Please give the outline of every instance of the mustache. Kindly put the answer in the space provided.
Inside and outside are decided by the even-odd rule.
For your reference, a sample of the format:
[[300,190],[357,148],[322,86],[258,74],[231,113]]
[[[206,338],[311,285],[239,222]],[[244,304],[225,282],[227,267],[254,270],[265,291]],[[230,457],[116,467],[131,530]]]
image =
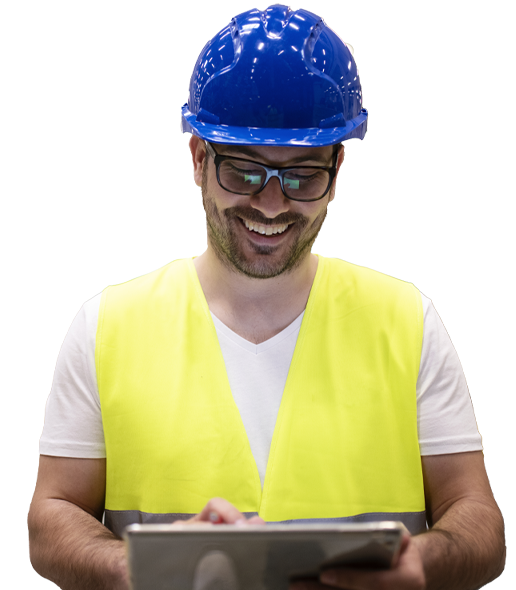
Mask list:
[[266,217],[261,213],[252,207],[238,206],[234,206],[224,210],[224,215],[229,219],[242,218],[248,220],[246,221],[257,223],[265,226],[270,225],[279,225],[297,223],[302,226],[306,225],[309,221],[302,214],[291,212],[284,212],[272,219]]

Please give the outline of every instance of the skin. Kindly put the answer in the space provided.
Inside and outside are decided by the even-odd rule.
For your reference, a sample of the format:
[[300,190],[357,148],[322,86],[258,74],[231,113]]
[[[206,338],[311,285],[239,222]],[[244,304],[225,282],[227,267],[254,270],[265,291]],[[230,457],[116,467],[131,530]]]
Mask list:
[[[334,188],[324,199],[310,203],[291,202],[282,195],[277,179],[272,179],[263,192],[253,197],[229,194],[217,184],[213,160],[205,157],[204,143],[194,136],[190,143],[196,184],[202,188],[208,223],[208,248],[194,263],[210,309],[235,332],[255,343],[266,341],[288,326],[304,309],[317,268],[317,258],[310,253],[311,243],[324,218],[328,204],[334,198]],[[481,451],[421,457],[428,519],[432,527],[428,532],[415,536],[405,535],[398,560],[389,571],[371,572],[349,568],[340,568],[325,572],[319,581],[295,581],[290,590],[332,588],[352,590],[475,590],[500,575],[506,562],[503,519],[491,491]],[[106,464],[104,459],[81,459],[41,456],[36,488],[29,514],[30,558],[35,570],[64,589],[127,590],[129,586],[124,544],[101,524],[105,498]],[[279,166],[289,165],[298,157],[315,158],[314,166],[331,160],[331,149],[260,147],[253,152],[235,155]],[[216,513],[218,522],[243,525],[264,523],[258,516],[249,520],[223,498],[214,498],[188,523],[209,522]],[[270,240],[246,230],[238,216],[267,224],[289,220],[293,226],[288,232]],[[237,250],[238,264],[245,264],[246,272],[236,269],[225,254],[224,236],[232,238]],[[230,153],[231,148],[221,146],[219,153]],[[344,155],[342,149],[337,163],[340,169]],[[295,248],[304,242],[310,244],[307,248]],[[295,253],[298,258],[288,267]]]
[[[251,342],[260,343],[276,335],[296,319],[305,308],[317,268],[318,258],[309,251],[324,219],[328,205],[334,198],[336,179],[330,192],[321,201],[299,202],[287,199],[282,193],[277,179],[272,178],[262,192],[253,196],[237,195],[227,192],[217,184],[214,160],[206,155],[204,142],[194,135],[190,141],[195,183],[202,188],[204,175],[203,199],[208,219],[208,249],[194,261],[199,279],[211,311],[232,330]],[[229,154],[281,167],[297,164],[302,157],[306,164],[323,166],[331,163],[333,148],[329,146],[322,148],[303,148],[259,146],[252,149],[217,145],[217,152],[224,156]],[[241,251],[241,256],[256,273],[268,267],[271,275],[283,268],[295,242],[307,241],[308,245],[291,269],[269,278],[258,278],[242,273],[222,255],[210,223],[234,233]],[[250,221],[259,220],[272,224],[292,220],[288,232],[269,238],[247,230],[239,219],[226,220],[221,212],[236,208],[237,216]],[[337,163],[338,171],[342,164],[345,152],[341,148]]]
[[[425,577],[421,555],[415,544],[411,540],[411,536],[408,530],[404,527],[400,550],[391,570],[378,572],[342,567],[326,572],[326,575],[332,573],[336,576],[333,580],[325,578],[323,573],[319,580],[298,580],[289,584],[289,590],[322,590],[329,587],[338,588],[374,589],[381,588],[380,584],[385,584],[386,588],[409,590],[423,590],[425,586]],[[265,521],[257,515],[246,520],[245,516],[229,502],[221,498],[212,498],[206,505],[201,512],[188,520],[173,523],[178,526],[202,524],[211,524],[215,527],[219,524],[233,524],[238,526],[259,525],[265,525]],[[210,520],[210,514],[216,514],[220,520],[215,524]]]
[[[288,199],[283,195],[278,179],[272,178],[264,189],[255,196],[237,195],[224,190],[217,182],[215,163],[210,155],[206,154],[204,141],[192,135],[190,146],[194,182],[200,187],[203,208],[206,216],[207,236],[207,250],[193,260],[200,283],[211,311],[233,331],[255,344],[265,341],[284,329],[300,315],[306,305],[317,269],[318,258],[311,253],[312,246],[324,222],[329,204],[335,196],[336,177],[327,195],[320,200],[305,203]],[[294,158],[307,155],[307,164],[323,166],[332,164],[333,145],[317,148],[265,146],[252,146],[257,155],[252,157],[238,153],[237,146],[215,144],[215,150],[222,155],[232,155],[280,167],[288,166]],[[239,216],[249,221],[270,225],[294,222],[289,234],[276,246],[258,245],[241,230]],[[344,151],[341,146],[336,167],[341,168],[344,160]],[[312,162],[310,158],[321,158]]]
[[[278,179],[272,178],[262,192],[254,196],[236,195],[225,191],[217,182],[215,164],[212,157],[206,154],[203,141],[193,135],[190,144],[193,178],[200,190],[207,227],[207,250],[193,261],[210,310],[233,331],[252,342],[259,343],[271,338],[289,325],[305,308],[317,269],[318,258],[309,252],[324,222],[328,206],[335,196],[335,180],[328,195],[319,201],[304,203],[288,199],[283,195]],[[464,499],[490,506],[488,510],[499,521],[501,516],[492,496],[483,466],[482,452],[422,457],[429,522],[435,523],[446,514],[445,530],[462,530],[464,519]],[[322,576],[317,580],[298,581],[290,584],[289,590],[336,588],[364,590],[369,589],[424,590],[449,547],[444,547],[442,538],[423,534],[413,537],[405,527],[399,552],[389,571],[366,571],[354,568],[337,568],[333,580]],[[234,146],[216,145],[215,150],[219,155],[233,155],[277,167],[288,166],[292,159],[301,155],[326,158],[326,165],[331,162],[332,147],[316,148],[253,146],[256,155],[251,156],[238,153]],[[256,245],[238,225],[237,216],[265,225],[295,222],[287,238],[274,247]],[[201,513],[190,519],[189,524],[209,521],[209,514],[215,510],[220,516],[220,523],[265,524],[258,516],[246,521],[236,508],[220,497],[211,500]],[[345,150],[340,150],[337,167],[341,170]],[[459,551],[454,560],[466,559]],[[466,514],[472,510],[471,502],[466,508]],[[467,536],[465,545],[474,545]],[[450,474],[443,481],[442,474],[446,472]]]

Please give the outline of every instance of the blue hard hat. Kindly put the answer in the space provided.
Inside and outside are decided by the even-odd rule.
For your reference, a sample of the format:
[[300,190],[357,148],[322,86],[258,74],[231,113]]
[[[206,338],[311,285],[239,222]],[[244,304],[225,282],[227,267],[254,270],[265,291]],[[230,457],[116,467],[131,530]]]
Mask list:
[[367,111],[362,108],[362,97],[360,81],[354,59],[349,49],[321,18],[305,10],[292,11],[288,6],[274,5],[262,12],[256,9],[239,14],[205,46],[198,59],[191,78],[189,101],[182,108],[182,129],[213,143],[256,145],[317,146],[331,145],[355,137],[363,139],[367,128]]

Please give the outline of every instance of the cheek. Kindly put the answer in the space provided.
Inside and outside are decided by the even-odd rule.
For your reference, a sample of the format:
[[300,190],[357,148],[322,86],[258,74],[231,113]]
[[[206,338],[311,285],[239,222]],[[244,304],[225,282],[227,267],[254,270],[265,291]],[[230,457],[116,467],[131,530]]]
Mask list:
[[326,216],[327,212],[327,203],[325,206],[321,208],[320,206],[318,207],[316,212],[315,212],[311,215],[309,217],[312,221],[310,225],[312,228],[315,227],[320,226],[323,222]]

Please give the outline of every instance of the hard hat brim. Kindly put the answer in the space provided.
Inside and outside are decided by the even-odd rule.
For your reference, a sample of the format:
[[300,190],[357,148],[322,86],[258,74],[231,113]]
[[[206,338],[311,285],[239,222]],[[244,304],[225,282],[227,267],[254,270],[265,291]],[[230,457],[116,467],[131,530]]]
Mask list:
[[240,127],[224,125],[217,125],[198,121],[196,115],[190,112],[187,103],[182,108],[182,131],[194,134],[211,143],[247,145],[260,145],[318,147],[335,144],[355,137],[361,139],[366,135],[368,111],[364,108],[357,116],[341,126],[329,128],[305,128],[293,129],[271,128]]

